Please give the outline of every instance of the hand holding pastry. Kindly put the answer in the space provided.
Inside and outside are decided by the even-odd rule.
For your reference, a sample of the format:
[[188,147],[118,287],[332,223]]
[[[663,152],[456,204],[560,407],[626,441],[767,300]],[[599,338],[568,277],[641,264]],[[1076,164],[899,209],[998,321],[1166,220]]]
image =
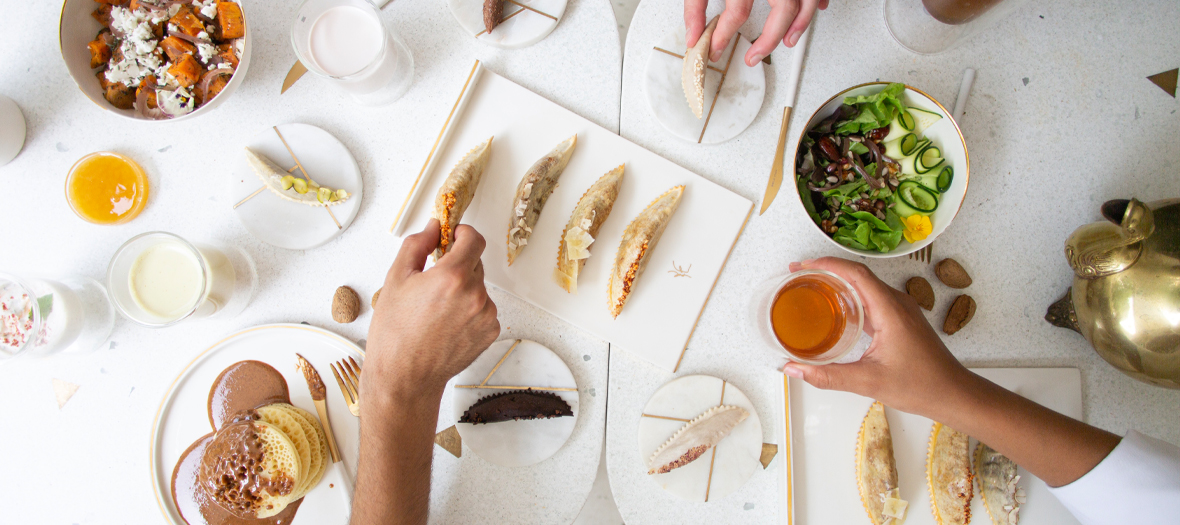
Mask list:
[[[753,43],[744,59],[747,66],[752,67],[775,49],[780,41],[788,47],[793,47],[809,24],[817,8],[826,9],[829,0],[768,0],[771,8],[761,34]],[[725,9],[712,36],[709,56],[711,61],[718,61],[730,40],[749,17],[754,0],[730,0],[725,3]],[[686,46],[692,47],[707,27],[705,16],[708,0],[685,0]]]
[[488,296],[484,283],[484,269],[480,258],[485,246],[484,238],[470,226],[462,225],[456,228],[454,245],[431,269],[423,270],[426,259],[438,245],[440,231],[438,221],[431,220],[424,231],[407,237],[387,275],[370,328],[367,347],[368,353],[362,377],[362,403],[373,395],[383,396],[420,393],[439,396],[447,380],[467,367],[500,334],[496,306]]

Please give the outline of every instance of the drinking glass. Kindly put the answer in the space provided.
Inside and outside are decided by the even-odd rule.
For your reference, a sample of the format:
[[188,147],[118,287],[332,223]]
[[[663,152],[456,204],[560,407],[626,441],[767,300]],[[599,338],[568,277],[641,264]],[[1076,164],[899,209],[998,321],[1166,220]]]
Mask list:
[[23,277],[0,272],[0,363],[9,362],[18,357],[41,356],[59,352],[85,352],[95,350],[107,340],[113,328],[114,310],[102,285],[94,280],[83,276],[71,275],[49,278]]
[[26,137],[26,122],[22,112],[17,104],[9,97],[0,94],[0,166],[7,164],[17,156],[23,147]]
[[[291,34],[291,41],[298,59],[308,70],[325,79],[363,105],[376,106],[392,103],[402,96],[412,83],[414,66],[412,56],[406,44],[382,22],[378,8],[370,0],[306,0],[299,6]],[[372,52],[374,57],[356,71],[343,71],[337,61],[357,56],[358,50],[362,53]],[[347,21],[353,29],[351,33],[330,32],[333,22],[341,23],[341,14],[354,19]],[[361,42],[371,35],[376,37],[373,42]],[[325,38],[325,34],[332,34],[335,39]],[[352,12],[349,8],[358,9],[360,13]],[[316,28],[321,21],[324,25]]]
[[[165,232],[148,232],[131,238],[117,250],[108,267],[107,278],[112,301],[121,315],[140,324],[151,327],[167,327],[188,319],[216,318],[227,319],[238,315],[250,302],[257,286],[257,272],[252,258],[241,248],[211,243],[192,243],[176,235]],[[145,303],[150,301],[140,296],[150,292],[189,295],[178,299],[176,309],[163,313],[151,310]],[[182,264],[174,264],[167,267],[141,267],[144,255],[154,249],[172,249]],[[183,263],[192,262],[193,270],[186,273]],[[182,290],[186,287],[192,287],[196,293],[189,294]],[[151,286],[146,283],[149,277],[155,279]],[[135,280],[142,280],[142,285],[136,286]]]
[[917,54],[936,54],[950,49],[994,24],[1025,4],[1028,0],[884,0],[884,10],[885,25],[895,40],[905,48]]
[[[842,363],[854,362],[862,356],[872,340],[863,330],[863,308],[861,300],[854,288],[845,280],[836,274],[823,270],[804,270],[767,280],[755,288],[747,325],[754,331],[755,339],[759,340],[768,348],[784,353],[794,362],[819,365],[837,362]],[[803,357],[793,354],[776,334],[772,322],[772,310],[775,302],[783,291],[793,282],[802,278],[822,283],[835,290],[836,298],[844,317],[844,324],[839,337],[833,346],[817,356]]]

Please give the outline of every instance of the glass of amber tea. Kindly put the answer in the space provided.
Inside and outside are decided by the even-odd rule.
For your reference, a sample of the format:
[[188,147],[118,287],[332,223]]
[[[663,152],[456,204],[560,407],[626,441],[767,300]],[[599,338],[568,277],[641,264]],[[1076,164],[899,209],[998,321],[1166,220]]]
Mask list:
[[840,361],[855,350],[864,351],[872,339],[863,333],[863,306],[858,294],[848,282],[834,273],[822,270],[804,270],[764,282],[756,292],[753,313],[758,332],[766,345],[784,351],[793,361],[819,365]]

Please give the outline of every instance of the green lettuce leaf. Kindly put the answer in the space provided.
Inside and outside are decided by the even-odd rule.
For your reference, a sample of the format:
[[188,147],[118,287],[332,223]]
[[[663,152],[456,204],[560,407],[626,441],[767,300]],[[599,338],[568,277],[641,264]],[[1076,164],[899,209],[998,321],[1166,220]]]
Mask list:
[[845,98],[844,104],[856,106],[859,110],[857,116],[850,120],[840,123],[834,131],[838,134],[849,134],[862,133],[889,125],[899,110],[905,109],[900,97],[905,88],[904,84],[893,83],[874,95],[864,95]]

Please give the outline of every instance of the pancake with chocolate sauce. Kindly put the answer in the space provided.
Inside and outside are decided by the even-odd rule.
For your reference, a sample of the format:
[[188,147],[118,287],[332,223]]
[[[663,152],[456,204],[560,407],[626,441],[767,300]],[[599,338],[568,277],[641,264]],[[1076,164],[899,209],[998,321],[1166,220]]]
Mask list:
[[286,525],[291,523],[304,495],[316,485],[330,461],[324,454],[327,448],[319,422],[304,411],[291,405],[287,383],[281,374],[271,366],[258,361],[243,361],[226,368],[213,383],[207,405],[209,419],[214,431],[200,438],[182,454],[174,469],[172,479],[172,497],[181,516],[189,525]]

